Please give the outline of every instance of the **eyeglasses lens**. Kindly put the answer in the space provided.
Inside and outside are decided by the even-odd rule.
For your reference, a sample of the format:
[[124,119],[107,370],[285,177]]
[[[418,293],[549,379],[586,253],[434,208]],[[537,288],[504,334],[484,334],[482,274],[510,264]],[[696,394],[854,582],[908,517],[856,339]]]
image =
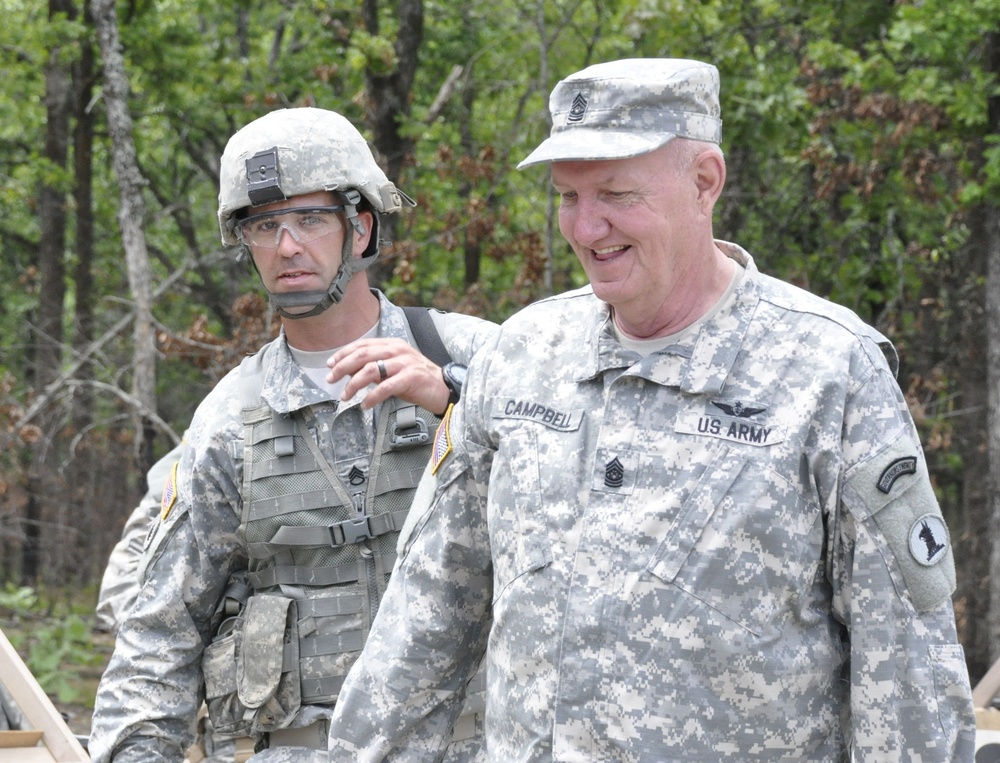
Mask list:
[[283,231],[287,230],[298,243],[305,244],[342,230],[341,220],[337,213],[344,208],[339,206],[331,207],[300,209],[288,209],[277,212],[251,216],[239,222],[238,229],[241,240],[248,245],[260,248],[275,248],[279,245]]

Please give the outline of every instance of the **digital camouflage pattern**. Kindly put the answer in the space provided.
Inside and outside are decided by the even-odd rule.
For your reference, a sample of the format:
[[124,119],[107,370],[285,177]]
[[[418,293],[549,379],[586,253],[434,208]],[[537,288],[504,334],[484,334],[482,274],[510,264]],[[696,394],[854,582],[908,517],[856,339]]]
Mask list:
[[552,91],[549,103],[552,125],[550,136],[518,165],[518,169],[538,163],[553,161],[622,159],[644,154],[663,146],[676,136],[719,144],[721,140],[720,80],[718,71],[713,65],[686,59],[625,59],[590,66],[560,81]]
[[[234,213],[251,205],[248,181],[248,171],[258,177],[278,180],[284,198],[307,194],[319,190],[337,191],[356,188],[379,213],[398,212],[404,202],[413,203],[402,195],[377,164],[364,137],[348,119],[333,111],[307,107],[275,110],[249,123],[231,137],[220,160],[220,185],[218,214],[223,244],[235,245],[239,242],[229,224]],[[254,169],[246,163],[259,153],[273,148],[275,153],[261,160]],[[267,164],[276,160],[277,168]]]
[[[244,425],[242,418],[241,376],[236,370],[225,377],[198,407],[188,433],[176,480],[176,498],[161,516],[146,546],[140,569],[142,586],[133,609],[119,631],[115,651],[98,690],[89,750],[95,762],[179,763],[192,739],[193,722],[204,695],[201,655],[212,638],[212,618],[231,574],[247,567],[245,541],[239,536]],[[263,397],[275,410],[285,413],[309,406],[316,417],[319,449],[339,473],[356,465],[367,473],[373,442],[372,411],[361,411],[364,392],[337,406],[327,392],[317,389],[294,362],[282,335],[264,376]],[[433,317],[446,347],[457,361],[467,363],[476,349],[493,336],[496,326],[469,316],[436,313]],[[380,295],[379,336],[407,338],[413,344],[403,312]],[[302,707],[291,726],[306,726],[329,715],[330,707],[314,705]]]
[[885,340],[850,311],[759,273],[749,255],[734,244],[716,243],[746,270],[723,307],[662,351],[643,357],[617,342],[607,306],[587,288],[539,302],[506,321],[495,346],[476,355],[460,402],[439,434],[440,464],[425,474],[400,540],[400,558],[364,653],[349,675],[331,725],[331,761],[430,761],[442,749],[460,702],[462,685],[484,653],[487,678],[486,741],[489,761],[761,761],[866,763],[972,761],[975,729],[970,687],[949,596],[955,583],[952,554],[910,414],[880,346]]
[[116,632],[138,595],[138,568],[145,540],[159,513],[165,481],[174,464],[179,461],[183,448],[182,442],[154,464],[147,473],[147,491],[128,519],[119,541],[112,550],[100,584],[96,614],[99,627],[107,631]]

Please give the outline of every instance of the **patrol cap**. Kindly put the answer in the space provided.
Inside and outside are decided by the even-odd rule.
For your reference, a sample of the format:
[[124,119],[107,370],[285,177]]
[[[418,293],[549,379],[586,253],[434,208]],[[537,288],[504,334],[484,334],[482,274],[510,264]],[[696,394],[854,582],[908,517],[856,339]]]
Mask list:
[[678,136],[719,144],[721,140],[720,78],[715,66],[690,59],[623,59],[589,66],[559,82],[550,95],[549,107],[553,122],[550,136],[518,165],[518,169],[538,163],[557,161],[623,159],[651,152]]

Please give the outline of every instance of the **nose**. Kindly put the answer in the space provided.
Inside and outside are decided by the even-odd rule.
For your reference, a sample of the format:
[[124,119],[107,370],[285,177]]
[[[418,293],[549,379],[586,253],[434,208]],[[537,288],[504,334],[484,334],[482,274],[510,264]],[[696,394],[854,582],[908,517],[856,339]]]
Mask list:
[[570,241],[589,248],[594,248],[593,244],[606,237],[611,232],[611,225],[598,203],[579,200],[569,208],[561,207],[559,215],[560,228],[564,236]]
[[276,249],[277,253],[283,256],[291,256],[301,251],[301,245],[293,229],[282,221],[277,233],[277,244]]

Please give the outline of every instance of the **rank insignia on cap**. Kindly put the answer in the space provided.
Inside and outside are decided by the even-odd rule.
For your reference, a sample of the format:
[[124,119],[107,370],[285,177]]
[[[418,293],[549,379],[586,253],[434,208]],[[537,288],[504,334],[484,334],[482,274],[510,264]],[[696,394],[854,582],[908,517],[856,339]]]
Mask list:
[[920,564],[927,567],[935,565],[945,557],[949,544],[949,538],[948,531],[941,517],[934,514],[927,514],[916,520],[911,527],[909,534],[909,550],[914,559]]
[[161,500],[161,520],[165,520],[169,514],[177,498],[176,482],[176,478],[179,462],[175,462],[171,469],[165,484]]
[[581,91],[576,94],[572,102],[570,110],[567,116],[567,123],[576,123],[582,121],[589,104],[588,95],[587,91]]
[[434,475],[452,449],[452,440],[450,434],[450,419],[454,406],[450,404],[447,409],[437,429],[434,441],[431,462],[431,474]]

